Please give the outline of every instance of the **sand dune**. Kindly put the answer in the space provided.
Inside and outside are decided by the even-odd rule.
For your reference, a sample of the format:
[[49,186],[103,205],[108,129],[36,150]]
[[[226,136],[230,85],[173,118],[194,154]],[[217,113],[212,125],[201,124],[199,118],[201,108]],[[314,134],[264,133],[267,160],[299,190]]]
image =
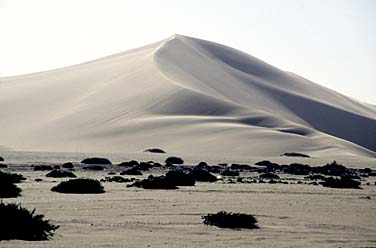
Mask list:
[[211,42],[174,34],[168,39],[143,47],[82,64],[55,70],[13,77],[0,78],[0,147],[21,150],[99,152],[139,152],[151,147],[160,147],[177,154],[199,154],[244,157],[254,155],[276,156],[288,151],[305,152],[317,156],[351,155],[370,157],[376,157],[376,108],[372,105],[361,103],[294,74],[280,70],[258,59],[234,49]]

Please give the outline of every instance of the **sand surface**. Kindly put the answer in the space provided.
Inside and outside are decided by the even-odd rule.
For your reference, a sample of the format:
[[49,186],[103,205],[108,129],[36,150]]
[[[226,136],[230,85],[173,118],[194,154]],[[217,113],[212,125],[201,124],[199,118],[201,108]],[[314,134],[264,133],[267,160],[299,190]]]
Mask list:
[[175,34],[168,39],[143,47],[82,64],[55,70],[13,77],[0,78],[0,148],[28,151],[105,152],[139,152],[151,147],[160,147],[170,152],[187,156],[203,154],[214,159],[218,154],[246,160],[249,156],[277,156],[286,152],[305,152],[317,157],[348,156],[376,157],[376,111],[375,106],[359,102],[291,73],[283,71],[240,51],[211,42]]

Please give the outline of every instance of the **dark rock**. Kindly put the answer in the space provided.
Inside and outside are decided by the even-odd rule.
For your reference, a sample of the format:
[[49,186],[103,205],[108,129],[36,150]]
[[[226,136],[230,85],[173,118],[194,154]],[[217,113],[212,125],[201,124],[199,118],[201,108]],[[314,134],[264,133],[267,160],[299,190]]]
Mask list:
[[35,165],[34,167],[34,171],[40,171],[53,170],[53,167],[48,165]]
[[120,172],[120,175],[142,175],[142,172],[136,169],[135,168],[134,166],[133,168],[131,168],[127,170]]
[[61,182],[61,183],[51,189],[51,191],[62,193],[82,194],[86,194],[103,193],[105,192],[103,187],[98,180],[91,179],[87,179],[81,178],[83,179],[71,179],[68,181]]
[[258,229],[259,227],[255,224],[257,223],[257,219],[252,215],[248,214],[234,213],[228,213],[224,211],[222,211],[215,214],[209,214],[205,216],[202,216],[203,221],[205,225],[213,225],[222,228],[241,229],[239,228],[254,229]]
[[130,187],[137,187],[147,189],[175,189],[179,188],[175,185],[169,180],[164,176],[155,177],[151,175],[148,178],[143,180],[137,181],[130,185],[127,186]]
[[76,178],[76,175],[73,173],[69,171],[61,170],[53,170],[45,175],[47,176],[45,177],[60,178],[68,177],[72,178]]
[[297,157],[301,157],[308,158],[311,156],[305,154],[293,152],[287,152],[289,153],[285,153],[279,156]]
[[100,171],[104,170],[104,167],[103,167],[99,165],[87,165],[89,166],[84,166],[83,169],[87,170],[91,170]]
[[73,163],[69,162],[68,163],[64,163],[62,166],[63,168],[70,169],[74,168],[74,167]]
[[8,165],[1,163],[0,164],[0,168],[7,168],[8,166]]
[[239,176],[239,171],[227,169],[225,170],[223,170],[220,174],[220,175],[225,176],[237,176],[235,177]]
[[320,183],[325,187],[338,188],[346,188],[361,189],[360,186],[360,182],[354,180],[346,176],[344,176],[337,179],[332,177],[326,178],[324,182]]
[[146,150],[143,152],[158,153],[167,153],[163,150],[158,148],[151,148]]
[[184,160],[178,157],[170,157],[166,159],[165,162],[167,164],[183,164],[184,162]]
[[277,175],[272,173],[264,173],[266,174],[262,174],[258,177],[260,177],[260,179],[264,179],[265,181],[265,179],[270,180],[276,179],[276,180],[281,178]]
[[217,177],[206,170],[202,169],[194,169],[192,172],[194,177],[196,181],[207,182],[213,182],[217,181]]
[[182,170],[175,170],[167,172],[166,176],[166,180],[169,180],[171,184],[175,185],[176,186],[194,186],[195,184],[195,180],[193,174],[190,172],[185,172]]
[[109,159],[105,158],[102,158],[95,157],[91,158],[87,158],[81,161],[81,163],[86,164],[112,164],[112,163]]
[[24,208],[17,204],[11,203],[5,204],[7,203],[0,202],[0,240],[23,240],[32,241],[47,240],[53,236],[54,232],[58,227],[58,226],[50,224],[48,220],[43,220],[44,216],[39,214],[35,214],[35,209],[31,211]]

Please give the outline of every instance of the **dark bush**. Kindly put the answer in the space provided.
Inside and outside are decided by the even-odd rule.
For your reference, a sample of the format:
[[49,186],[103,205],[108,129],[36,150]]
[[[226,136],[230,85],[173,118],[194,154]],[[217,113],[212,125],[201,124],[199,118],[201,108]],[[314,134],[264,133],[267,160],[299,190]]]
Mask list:
[[266,173],[262,174],[259,176],[261,180],[262,179],[273,180],[279,179],[281,178],[277,175],[272,173]]
[[158,148],[149,148],[151,149],[147,149],[143,152],[158,153],[167,153],[163,150]]
[[51,189],[51,191],[62,193],[82,194],[86,194],[103,193],[105,192],[103,187],[99,181],[97,180],[91,179],[87,179],[81,178],[83,179],[70,179],[72,180],[62,182],[56,186]]
[[92,158],[87,158],[81,161],[81,163],[86,164],[112,164],[110,160],[106,158],[102,158],[94,157]]
[[284,172],[289,174],[300,175],[307,175],[311,173],[312,172],[312,168],[308,165],[297,163],[293,163],[288,166],[284,167]]
[[6,164],[0,163],[0,168],[7,168],[8,166]]
[[131,180],[120,176],[114,176],[112,177],[104,177],[106,178],[102,181],[109,182],[125,183],[132,181]]
[[183,164],[184,162],[184,160],[178,157],[170,157],[166,159],[165,162],[167,164]]
[[142,175],[142,172],[136,169],[135,168],[135,167],[132,168],[121,172],[120,175]]
[[192,173],[190,172],[185,172],[181,170],[175,170],[167,172],[166,177],[166,179],[170,181],[171,183],[172,184],[178,186],[194,186],[195,184],[195,180]]
[[314,174],[316,175],[311,175],[304,177],[304,179],[311,180],[325,180],[326,178],[325,176],[318,174]]
[[[14,183],[7,181],[1,181],[0,179],[0,198],[17,198],[15,197],[21,196],[21,189],[14,184]],[[0,224],[2,220],[0,218]]]
[[100,171],[104,170],[104,167],[103,167],[99,165],[87,165],[89,166],[84,166],[83,169],[88,170],[93,170]]
[[0,204],[0,240],[15,240],[13,239],[30,241],[47,240],[53,236],[54,232],[59,226],[50,224],[48,220],[44,220],[44,215],[36,215],[34,210],[30,211],[24,208],[17,204],[12,203],[6,204],[2,202]]
[[146,179],[144,179],[136,182],[130,185],[127,186],[130,187],[137,187],[147,189],[175,189],[179,188],[175,185],[169,180],[164,176],[155,177],[151,175]]
[[256,168],[246,164],[232,164],[230,168],[233,170],[244,171],[255,171],[258,169]]
[[308,158],[311,156],[305,154],[293,152],[287,152],[289,153],[285,153],[279,156],[297,157],[301,157]]
[[34,171],[40,171],[53,170],[53,167],[48,165],[37,165],[35,166],[34,167]]
[[266,171],[274,171],[280,169],[280,165],[276,163],[271,162],[266,160],[258,162],[254,165],[265,166],[267,168]]
[[150,164],[145,162],[140,162],[139,164],[134,166],[134,169],[141,171],[147,171],[154,166]]
[[326,178],[324,182],[320,183],[325,187],[338,188],[346,188],[361,189],[360,186],[361,183],[350,178],[351,177],[344,176],[339,179],[334,178],[332,177]]
[[313,172],[316,173],[327,175],[336,176],[344,176],[350,174],[349,170],[344,166],[339,164],[335,161],[332,162],[332,163],[324,165],[325,166],[317,167],[313,168]]
[[45,177],[61,178],[68,177],[72,178],[76,178],[76,175],[73,173],[69,171],[61,170],[53,170],[45,175],[47,176]]
[[0,182],[6,182],[15,183],[19,183],[24,180],[26,180],[26,178],[22,175],[14,173],[12,173],[4,172],[0,171]]
[[133,167],[140,164],[138,163],[140,162],[133,160],[129,161],[123,162],[119,164],[118,165],[118,166],[125,167]]
[[225,176],[239,176],[240,172],[239,174],[239,171],[227,169],[225,170],[223,170],[220,174],[220,175]]
[[64,163],[62,166],[62,168],[69,169],[75,168],[74,167],[73,163],[69,162],[68,163]]
[[4,161],[4,158],[0,156],[0,161]]
[[194,177],[196,181],[209,182],[213,182],[217,181],[217,177],[206,170],[202,169],[194,169],[192,172]]
[[257,223],[257,219],[252,215],[248,214],[234,213],[228,213],[224,211],[222,211],[215,214],[209,214],[205,216],[202,216],[203,221],[205,225],[213,225],[222,228],[241,229],[239,228],[254,229],[258,229],[259,227],[255,224]]

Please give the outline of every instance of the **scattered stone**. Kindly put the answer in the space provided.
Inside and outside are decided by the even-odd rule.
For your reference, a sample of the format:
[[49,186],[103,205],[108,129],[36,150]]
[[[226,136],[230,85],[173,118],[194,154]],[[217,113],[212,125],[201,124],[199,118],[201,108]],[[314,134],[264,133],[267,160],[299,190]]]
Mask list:
[[86,164],[92,164],[90,165],[97,164],[112,164],[112,163],[109,159],[105,158],[102,158],[94,157],[92,158],[87,158],[81,161],[81,163]]
[[69,177],[72,178],[76,178],[76,175],[73,173],[69,171],[61,170],[56,170],[56,169],[46,174],[46,177],[59,178]]
[[324,182],[320,183],[325,187],[338,188],[346,188],[361,189],[360,186],[361,183],[350,178],[346,176],[344,176],[337,179],[332,177],[326,178]]
[[62,166],[62,168],[69,169],[73,169],[74,167],[73,163],[69,162],[68,163],[64,163]]
[[310,156],[305,154],[293,152],[287,152],[289,153],[285,153],[279,156],[297,157],[309,158]]
[[18,204],[11,203],[5,204],[7,203],[0,202],[0,231],[0,240],[19,240],[34,241],[47,240],[54,235],[55,230],[60,226],[50,224],[48,220],[44,220],[44,215],[39,214],[35,214],[35,209],[30,211],[22,207]]
[[259,175],[260,179],[273,180],[273,179],[276,180],[281,178],[277,175],[272,173],[263,173],[265,174],[261,174],[260,177]]
[[53,167],[48,165],[35,165],[34,167],[34,171],[42,171],[53,170]]
[[51,189],[51,191],[62,193],[83,194],[88,194],[103,193],[105,192],[103,187],[98,180],[81,178],[82,179],[71,179],[68,181],[61,182],[61,183]]
[[202,216],[203,221],[205,225],[213,225],[222,228],[240,229],[241,228],[252,229],[256,229],[260,228],[255,224],[257,223],[257,219],[252,215],[248,214],[234,213],[222,211],[215,214],[209,214],[205,216]]
[[165,161],[166,164],[183,164],[184,162],[184,160],[178,157],[168,157]]
[[158,153],[167,153],[163,150],[158,148],[151,148],[146,150],[143,152]]

